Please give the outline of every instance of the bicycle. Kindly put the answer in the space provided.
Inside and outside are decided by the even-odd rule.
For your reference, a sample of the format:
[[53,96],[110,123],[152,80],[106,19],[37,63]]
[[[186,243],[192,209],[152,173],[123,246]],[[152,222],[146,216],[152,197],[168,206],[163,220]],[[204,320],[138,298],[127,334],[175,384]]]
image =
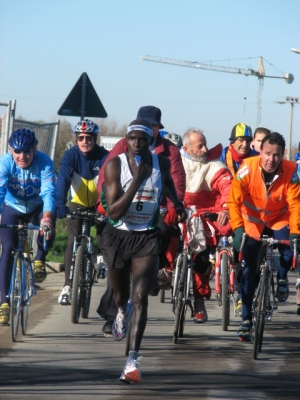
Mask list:
[[78,323],[80,318],[80,313],[83,319],[87,319],[89,313],[92,288],[94,281],[94,277],[97,272],[93,259],[93,240],[90,234],[90,230],[93,223],[106,221],[105,217],[99,214],[88,211],[83,211],[78,208],[77,210],[67,215],[68,218],[77,219],[82,219],[82,225],[80,235],[74,237],[69,279],[72,292],[71,303],[71,319],[72,323]]
[[185,318],[188,306],[191,310],[191,318],[194,314],[192,303],[191,280],[192,279],[193,263],[192,255],[189,251],[188,246],[188,238],[186,221],[179,224],[182,234],[183,245],[182,252],[178,256],[176,263],[174,277],[172,300],[172,307],[175,314],[175,324],[173,336],[173,343],[177,344],[178,337],[183,337]]
[[232,299],[235,310],[236,303],[234,295],[236,284],[235,268],[232,241],[232,237],[225,236],[221,236],[218,244],[216,252],[215,273],[215,288],[216,296],[219,301],[219,304],[222,308],[222,327],[223,331],[227,331],[230,324],[230,299]]
[[[28,315],[31,298],[37,293],[32,265],[31,256],[33,251],[32,246],[32,242],[28,236],[28,230],[41,230],[40,226],[33,225],[29,224],[29,219],[25,217],[21,217],[18,222],[18,224],[0,224],[0,228],[7,228],[16,229],[18,236],[18,245],[13,251],[13,267],[8,297],[10,300],[10,330],[12,341],[16,343],[18,334],[20,317],[21,317],[22,334],[25,335],[28,321]],[[46,237],[46,231],[44,231],[44,249],[47,250]]]
[[[251,340],[253,343],[253,356],[255,360],[257,360],[259,351],[261,353],[265,322],[267,321],[271,321],[273,312],[277,307],[275,298],[274,277],[274,263],[273,246],[279,244],[290,245],[290,240],[278,240],[264,234],[260,239],[262,246],[259,254],[257,267],[260,273],[260,278],[253,302],[252,310],[253,318],[253,324],[251,332]],[[297,252],[295,257],[295,251],[294,249],[292,268],[296,268],[297,260]],[[297,241],[297,239],[294,239],[294,248]]]

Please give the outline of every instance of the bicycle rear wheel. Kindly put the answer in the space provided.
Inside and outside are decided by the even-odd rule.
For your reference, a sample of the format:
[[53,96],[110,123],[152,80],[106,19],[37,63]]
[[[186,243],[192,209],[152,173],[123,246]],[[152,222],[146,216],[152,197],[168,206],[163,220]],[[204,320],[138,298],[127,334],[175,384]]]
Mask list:
[[227,254],[223,253],[222,255],[221,253],[221,277],[222,285],[221,289],[222,307],[222,327],[223,331],[227,331],[228,329],[229,324],[230,320],[230,299],[229,276],[229,259]]
[[[180,326],[184,324],[184,319],[183,321],[184,316],[185,306],[184,293],[186,286],[186,281],[188,265],[187,260],[187,254],[183,254],[182,259],[181,271],[180,276],[179,283],[176,289],[175,296],[175,324],[173,338],[173,343],[176,344],[180,333]],[[182,329],[183,331],[183,326]]]
[[21,307],[21,301],[22,295],[21,290],[22,284],[21,279],[22,255],[20,251],[17,251],[14,256],[13,267],[11,282],[10,305],[10,329],[12,341],[16,343],[18,332],[20,315]]
[[257,293],[258,302],[254,317],[255,317],[254,343],[253,352],[253,356],[255,360],[258,358],[258,353],[261,352],[263,336],[264,328],[265,324],[266,308],[267,307],[266,300],[267,281],[268,277],[268,268],[265,264],[263,267],[263,272],[261,277],[260,288],[258,294]]
[[24,271],[24,275],[22,276],[23,288],[23,296],[22,301],[21,316],[22,334],[25,335],[26,333],[28,318],[28,314],[32,293],[32,279],[31,275],[30,264],[29,265],[25,265],[23,271]]
[[85,271],[86,253],[86,246],[80,244],[77,249],[74,268],[73,275],[72,289],[71,312],[71,319],[72,323],[77,323],[79,322],[81,306],[81,302],[83,287],[83,272]]
[[[183,338],[184,329],[184,325],[187,311],[190,306],[192,310],[190,296],[190,286],[192,274],[192,264],[191,264],[189,269],[189,266],[188,257],[187,260],[187,271],[185,280],[184,284],[183,299],[183,306],[180,319],[179,326],[179,332],[178,336]],[[192,263],[192,260],[190,260],[190,263]]]
[[[86,278],[85,287],[83,288],[81,300],[81,316],[83,319],[87,319],[88,317],[90,306],[92,290],[93,281],[94,277],[94,269],[95,271],[94,265],[91,259],[89,260],[85,259],[84,271],[83,273]],[[87,273],[86,270],[88,267],[89,267],[89,269]]]

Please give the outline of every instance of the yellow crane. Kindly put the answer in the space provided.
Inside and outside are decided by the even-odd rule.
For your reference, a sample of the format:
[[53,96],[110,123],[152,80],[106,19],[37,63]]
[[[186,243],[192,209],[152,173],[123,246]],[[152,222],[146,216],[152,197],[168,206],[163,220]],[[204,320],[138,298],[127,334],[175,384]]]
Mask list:
[[196,62],[177,60],[166,58],[147,55],[141,57],[142,60],[155,62],[175,65],[179,66],[196,68],[221,72],[240,74],[247,76],[256,76],[258,79],[257,104],[257,123],[256,127],[260,126],[261,121],[262,99],[262,93],[264,78],[269,78],[284,79],[285,83],[291,84],[294,80],[294,76],[290,73],[286,73],[282,76],[266,75],[264,70],[263,57],[260,57],[258,66],[258,70],[240,68],[228,67],[202,63]]

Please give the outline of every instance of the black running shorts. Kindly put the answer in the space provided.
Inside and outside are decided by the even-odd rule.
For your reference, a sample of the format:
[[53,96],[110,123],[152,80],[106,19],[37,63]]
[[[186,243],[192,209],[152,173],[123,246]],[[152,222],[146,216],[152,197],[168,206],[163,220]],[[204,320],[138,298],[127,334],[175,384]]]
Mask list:
[[131,265],[131,259],[136,258],[141,258],[150,255],[160,254],[163,250],[160,239],[160,230],[158,229],[143,231],[126,231],[115,228],[110,224],[107,224],[102,233],[101,244],[101,251],[105,260],[109,267],[117,268],[120,269]]

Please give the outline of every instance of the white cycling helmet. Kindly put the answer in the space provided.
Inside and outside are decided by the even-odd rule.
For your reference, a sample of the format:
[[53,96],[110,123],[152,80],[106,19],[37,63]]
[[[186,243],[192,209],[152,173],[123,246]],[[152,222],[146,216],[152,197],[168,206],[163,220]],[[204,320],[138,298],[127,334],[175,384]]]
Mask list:
[[164,138],[169,140],[175,144],[178,148],[181,148],[183,144],[181,136],[175,133],[167,133],[164,137]]

